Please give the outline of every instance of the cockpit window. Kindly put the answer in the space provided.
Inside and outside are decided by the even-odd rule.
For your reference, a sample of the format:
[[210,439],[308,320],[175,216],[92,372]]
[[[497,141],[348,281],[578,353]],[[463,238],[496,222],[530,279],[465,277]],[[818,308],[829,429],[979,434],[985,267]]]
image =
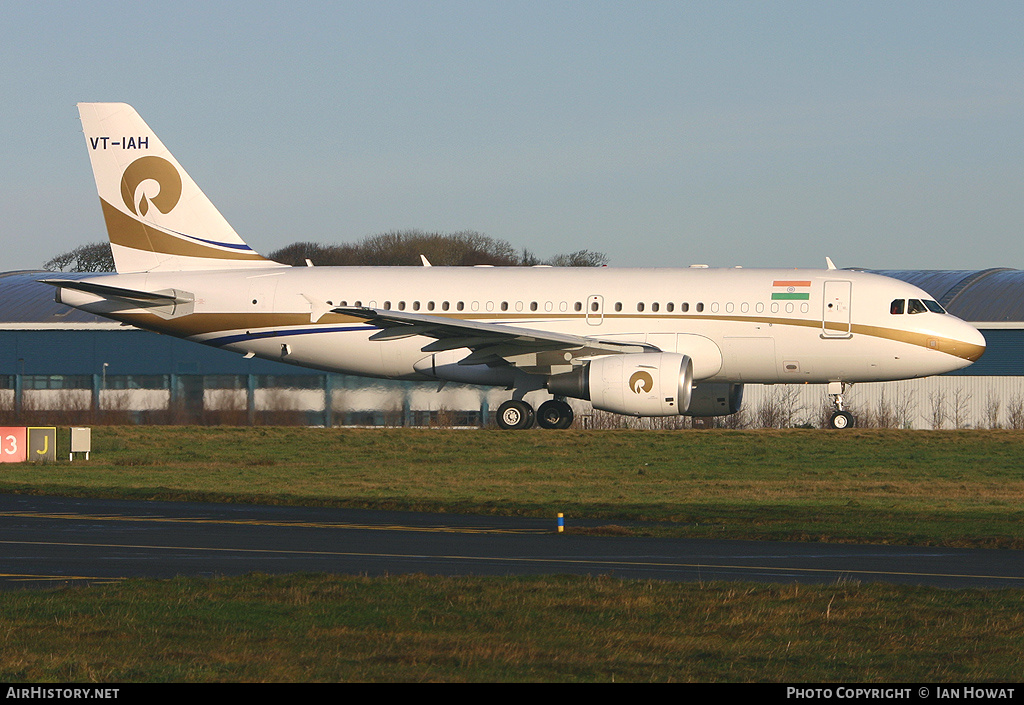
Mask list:
[[890,313],[894,315],[900,315],[904,313],[905,304],[905,300],[901,299],[893,300],[890,306]]
[[925,305],[921,300],[915,299],[909,299],[908,302],[908,306],[907,310],[908,314],[917,314],[926,312],[928,310]]
[[924,300],[924,304],[928,309],[930,311],[936,313],[946,313],[942,306],[938,302],[931,300]]

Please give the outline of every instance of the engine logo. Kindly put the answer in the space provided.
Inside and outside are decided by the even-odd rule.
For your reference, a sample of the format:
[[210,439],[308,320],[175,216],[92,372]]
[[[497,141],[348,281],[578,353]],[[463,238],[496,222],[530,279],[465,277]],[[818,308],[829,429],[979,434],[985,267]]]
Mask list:
[[636,394],[647,393],[653,389],[653,379],[651,375],[644,371],[636,371],[630,378],[629,382],[631,390]]

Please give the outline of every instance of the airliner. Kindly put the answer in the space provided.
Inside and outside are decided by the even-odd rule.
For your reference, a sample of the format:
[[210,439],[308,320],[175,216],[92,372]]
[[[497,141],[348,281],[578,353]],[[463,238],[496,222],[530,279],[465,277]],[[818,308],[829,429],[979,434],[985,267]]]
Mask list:
[[[264,258],[244,242],[132,107],[119,103],[81,103],[78,107],[117,272],[80,279],[41,278],[56,289],[56,301],[128,324],[239,353],[326,371],[389,379],[463,383],[507,388],[512,397],[497,409],[497,424],[504,429],[567,428],[574,420],[569,399],[587,400],[597,409],[634,416],[720,416],[739,410],[744,384],[821,384],[834,407],[827,425],[837,429],[855,425],[844,396],[852,383],[918,378],[961,369],[981,357],[986,341],[975,328],[944,311],[925,291],[904,282],[861,271],[837,269],[827,257],[825,269],[673,268],[440,267],[423,260],[418,267],[360,267],[288,266]],[[524,398],[530,391],[551,396],[535,410]]]

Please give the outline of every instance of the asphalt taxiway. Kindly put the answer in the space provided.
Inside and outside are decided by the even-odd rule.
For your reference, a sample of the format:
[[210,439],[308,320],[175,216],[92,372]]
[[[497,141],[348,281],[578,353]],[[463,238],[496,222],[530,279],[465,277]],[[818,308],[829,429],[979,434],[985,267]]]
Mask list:
[[455,575],[583,574],[677,581],[739,580],[788,583],[830,583],[844,580],[871,581],[946,587],[1024,587],[1024,551],[896,546],[600,536],[583,534],[570,515],[564,533],[556,533],[556,519],[429,514],[343,509],[67,498],[46,496],[0,495],[0,589],[118,581],[129,577],[226,576],[256,572],[269,573],[318,572],[373,575],[413,573]]

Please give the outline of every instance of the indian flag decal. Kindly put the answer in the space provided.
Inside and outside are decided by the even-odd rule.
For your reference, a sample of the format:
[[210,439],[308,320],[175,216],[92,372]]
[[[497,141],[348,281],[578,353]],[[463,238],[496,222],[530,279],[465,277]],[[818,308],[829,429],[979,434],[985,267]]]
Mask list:
[[810,296],[810,291],[811,281],[776,280],[773,284],[772,300],[808,300]]

